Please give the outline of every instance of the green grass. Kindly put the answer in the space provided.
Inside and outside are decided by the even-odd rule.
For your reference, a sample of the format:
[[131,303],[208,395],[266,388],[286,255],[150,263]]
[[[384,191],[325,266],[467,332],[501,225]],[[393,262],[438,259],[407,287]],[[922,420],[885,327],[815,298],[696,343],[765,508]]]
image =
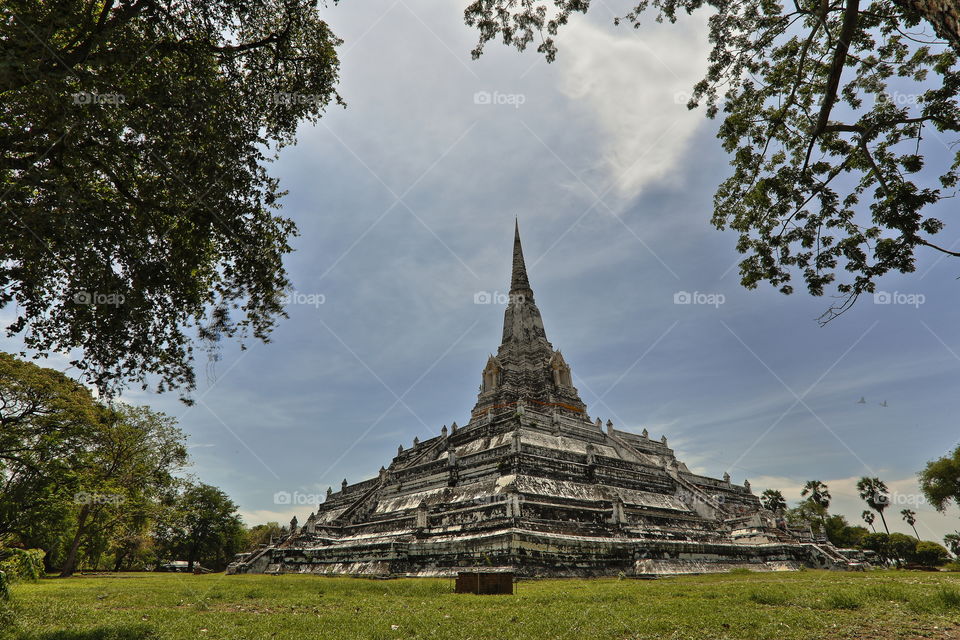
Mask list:
[[786,573],[746,573],[680,577],[649,581],[622,579],[521,581],[514,596],[480,596],[452,594],[453,580],[435,579],[370,580],[303,576],[250,576],[146,574],[50,579],[14,586],[12,603],[18,620],[16,630],[7,626],[7,635],[18,640],[136,640],[316,638],[346,639],[453,638],[468,640],[523,639],[737,639],[960,638],[960,578],[956,574],[883,571],[856,573],[806,572]]

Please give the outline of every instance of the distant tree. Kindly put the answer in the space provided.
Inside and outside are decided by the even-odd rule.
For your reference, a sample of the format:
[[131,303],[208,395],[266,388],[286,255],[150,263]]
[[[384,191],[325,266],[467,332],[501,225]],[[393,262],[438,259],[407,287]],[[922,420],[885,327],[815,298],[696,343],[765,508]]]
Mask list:
[[0,541],[7,540],[7,544],[50,549],[70,518],[73,497],[80,485],[76,470],[86,454],[87,437],[100,419],[100,409],[89,391],[80,384],[59,372],[17,359],[9,354],[0,352]]
[[889,534],[888,541],[888,548],[891,555],[899,561],[911,561],[914,555],[918,542],[916,539],[908,535],[894,532],[896,533]]
[[858,526],[850,526],[845,517],[839,514],[833,514],[828,516],[825,522],[825,531],[827,539],[837,547],[846,548],[856,547],[860,542],[864,535],[869,533],[866,528]]
[[290,285],[282,263],[296,229],[292,221],[274,214],[283,193],[265,167],[281,147],[293,143],[300,122],[315,121],[336,96],[339,66],[335,48],[341,43],[318,13],[316,0],[184,0],[174,3],[161,0],[82,1],[10,0],[3,2],[0,35],[0,182],[3,198],[0,238],[0,307],[12,321],[6,328],[39,354],[79,352],[72,364],[104,393],[130,382],[191,390],[195,385],[192,357],[195,337],[212,346],[218,338],[248,335],[265,340],[283,311],[281,296]]
[[244,530],[242,521],[236,512],[237,507],[224,492],[217,488],[203,483],[196,484],[188,483],[175,498],[175,502],[169,518],[162,524],[169,530],[158,537],[167,545],[162,559],[182,559],[188,561],[188,569],[192,571],[196,564],[221,571],[244,546]]
[[954,555],[960,555],[960,532],[956,532],[954,533],[948,534],[944,537],[944,541]]
[[937,511],[943,512],[952,503],[960,506],[960,445],[952,453],[928,463],[925,468],[919,475],[921,490],[927,499]]
[[877,553],[881,560],[885,563],[889,560],[891,555],[890,544],[890,535],[882,533],[871,533],[862,537],[860,544],[861,548]]
[[801,496],[806,497],[808,501],[817,506],[821,512],[821,519],[825,522],[826,514],[830,504],[831,496],[827,485],[819,480],[811,480],[806,483],[801,491]]
[[269,523],[256,525],[247,530],[245,548],[249,551],[253,551],[263,544],[269,544],[271,540],[278,537],[280,533],[281,527],[278,522],[267,522]]
[[[957,184],[960,154],[934,168],[939,180],[927,180],[925,156],[941,144],[940,137],[960,131],[960,73],[956,59],[960,48],[960,8],[948,0],[871,0],[774,2],[715,0],[627,0],[615,22],[638,27],[644,17],[674,22],[680,13],[709,10],[709,39],[713,46],[706,77],[694,86],[688,109],[705,102],[707,117],[725,116],[717,134],[731,159],[732,173],[716,190],[712,223],[721,230],[728,226],[739,234],[738,251],[748,256],[740,263],[741,284],[751,289],[765,280],[787,295],[793,291],[792,276],[800,275],[810,294],[820,296],[833,284],[843,300],[825,312],[823,322],[848,309],[862,293],[873,292],[877,278],[891,271],[913,272],[917,253],[926,250],[956,257],[960,254],[935,240],[945,223],[929,215],[928,206],[953,196]],[[520,49],[539,39],[538,49],[551,62],[557,53],[555,37],[573,15],[586,12],[592,3],[582,0],[471,0],[465,11],[465,23],[478,29],[480,40],[472,55],[480,56],[486,43],[497,38]]]
[[784,512],[787,508],[787,503],[781,491],[772,489],[767,489],[761,494],[760,498],[761,506],[766,509],[778,514]]
[[861,515],[862,519],[870,526],[872,531],[876,533],[874,526],[875,517],[873,513],[868,510],[864,510]]
[[916,519],[916,512],[910,509],[904,509],[900,512],[903,519],[913,530],[918,541],[920,536],[918,535],[915,527]]
[[186,436],[169,416],[145,408],[120,404],[104,410],[102,418],[87,438],[87,456],[78,470],[81,486],[76,502],[79,510],[71,544],[60,573],[61,577],[71,576],[76,569],[81,543],[101,537],[101,551],[106,548],[109,537],[125,524],[135,529],[144,525],[158,495],[174,484],[174,474],[186,464],[188,458],[185,442]]
[[868,506],[879,514],[883,523],[885,530],[889,536],[889,530],[887,526],[883,512],[889,505],[889,493],[887,487],[883,481],[877,478],[862,477],[857,484],[857,489],[861,498],[866,502]]
[[940,566],[946,563],[949,559],[949,554],[946,548],[936,542],[930,541],[918,541],[910,561],[916,562],[924,566],[933,567]]
[[826,519],[826,514],[824,508],[808,500],[803,500],[798,503],[796,507],[787,510],[785,514],[787,521],[796,526],[809,526],[812,532],[817,533],[825,533]]

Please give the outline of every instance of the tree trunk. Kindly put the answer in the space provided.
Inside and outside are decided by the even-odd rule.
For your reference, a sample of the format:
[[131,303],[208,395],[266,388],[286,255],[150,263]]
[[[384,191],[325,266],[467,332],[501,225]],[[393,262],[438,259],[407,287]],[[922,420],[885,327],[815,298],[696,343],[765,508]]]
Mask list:
[[914,525],[911,525],[912,529],[914,530],[915,536],[919,542],[920,538]]
[[188,556],[188,564],[187,571],[192,573],[198,552],[198,548],[199,544],[195,539],[190,546],[190,550]]
[[960,4],[955,0],[894,0],[895,4],[907,9],[915,10],[932,25],[938,37],[947,41],[953,49],[960,53]]
[[77,530],[67,557],[61,570],[60,577],[69,577],[75,572],[78,551],[84,531],[85,524],[89,514],[90,508],[89,504],[84,504],[79,514]]
[[885,519],[882,510],[878,512],[881,517],[887,535],[889,535],[889,530],[885,521]]
[[128,555],[129,549],[125,549],[117,553],[116,560],[113,571],[115,572],[119,572],[127,555]]

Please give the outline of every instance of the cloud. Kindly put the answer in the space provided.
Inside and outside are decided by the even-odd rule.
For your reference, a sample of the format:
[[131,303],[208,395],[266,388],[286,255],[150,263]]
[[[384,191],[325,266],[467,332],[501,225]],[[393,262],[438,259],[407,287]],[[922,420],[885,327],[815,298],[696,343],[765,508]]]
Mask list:
[[671,177],[687,151],[688,144],[704,116],[702,110],[688,111],[685,105],[690,96],[693,85],[704,76],[709,49],[706,18],[697,16],[672,24],[647,24],[641,32],[627,27],[603,29],[584,20],[573,21],[564,35],[566,39],[560,58],[563,70],[559,89],[570,99],[579,102],[594,118],[602,140],[604,162],[617,195],[627,199],[637,195],[646,184]]

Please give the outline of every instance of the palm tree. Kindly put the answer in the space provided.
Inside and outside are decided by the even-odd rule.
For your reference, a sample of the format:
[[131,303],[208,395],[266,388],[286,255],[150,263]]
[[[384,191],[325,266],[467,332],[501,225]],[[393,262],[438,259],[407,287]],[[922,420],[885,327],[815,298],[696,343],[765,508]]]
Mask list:
[[948,534],[944,537],[944,541],[948,547],[954,555],[960,556],[960,532],[955,532],[957,533]]
[[883,523],[886,532],[889,536],[889,529],[885,521],[883,512],[889,505],[889,492],[887,487],[883,481],[876,477],[872,478],[866,477],[862,477],[857,484],[857,489],[861,498],[868,504],[868,506],[879,514]]
[[916,519],[916,512],[912,510],[908,509],[904,509],[900,512],[904,521],[913,528],[916,537],[918,541],[920,540],[915,527]]
[[764,508],[778,514],[786,510],[787,506],[787,503],[783,495],[779,490],[767,489],[762,493],[760,498],[761,504]]
[[873,524],[875,520],[875,516],[872,512],[868,510],[864,510],[861,515],[864,521],[870,526],[874,533],[876,533],[875,529]]
[[816,506],[818,511],[820,511],[821,518],[824,524],[824,531],[826,526],[826,514],[832,497],[826,484],[818,480],[811,480],[806,483],[801,492],[801,496],[806,497],[809,502]]

